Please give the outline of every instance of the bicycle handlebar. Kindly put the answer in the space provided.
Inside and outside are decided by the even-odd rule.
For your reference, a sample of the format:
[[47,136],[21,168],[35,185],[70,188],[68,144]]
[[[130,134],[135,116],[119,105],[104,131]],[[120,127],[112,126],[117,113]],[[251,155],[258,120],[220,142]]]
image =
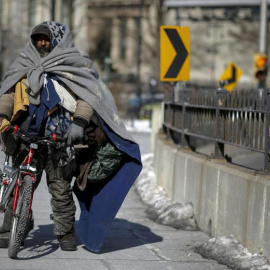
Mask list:
[[12,126],[11,124],[10,129],[15,136],[19,137],[23,140],[26,139],[30,139],[32,142],[32,140],[36,142],[37,141],[41,141],[45,142],[45,141],[50,143],[63,142],[67,142],[65,141],[67,140],[62,137],[56,135],[58,134],[54,133],[51,135],[40,137],[42,136],[30,135],[28,134],[16,125]]

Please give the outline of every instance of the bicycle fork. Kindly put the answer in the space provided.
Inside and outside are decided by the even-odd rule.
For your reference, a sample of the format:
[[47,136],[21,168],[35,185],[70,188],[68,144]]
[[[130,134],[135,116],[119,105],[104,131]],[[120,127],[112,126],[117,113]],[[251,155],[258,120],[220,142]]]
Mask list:
[[[31,164],[33,156],[33,152],[32,143],[31,145],[28,154],[20,167],[20,171],[21,170],[17,178],[14,194],[13,207],[12,205],[13,215],[15,215],[18,204],[19,196],[20,192],[20,188],[22,184],[23,178],[27,175],[29,175],[32,179],[33,183],[34,182],[36,178],[32,171],[35,171],[36,169],[32,167],[31,168]],[[31,211],[33,196],[34,189],[33,188],[32,192],[28,209],[28,218],[29,216]]]

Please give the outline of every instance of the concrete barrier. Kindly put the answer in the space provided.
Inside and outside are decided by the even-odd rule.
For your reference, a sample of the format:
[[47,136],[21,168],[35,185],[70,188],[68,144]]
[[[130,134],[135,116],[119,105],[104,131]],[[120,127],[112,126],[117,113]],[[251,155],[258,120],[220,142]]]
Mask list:
[[252,170],[246,169],[235,165],[229,164],[224,159],[208,159],[205,156],[181,149],[174,144],[161,132],[155,134],[154,161],[154,168],[158,185],[163,187],[168,197],[174,201],[182,203],[191,202],[194,207],[194,212],[200,229],[208,233],[214,237],[233,234],[240,243],[247,247],[250,252],[255,253],[262,253],[270,260],[270,175],[263,175],[257,174]]

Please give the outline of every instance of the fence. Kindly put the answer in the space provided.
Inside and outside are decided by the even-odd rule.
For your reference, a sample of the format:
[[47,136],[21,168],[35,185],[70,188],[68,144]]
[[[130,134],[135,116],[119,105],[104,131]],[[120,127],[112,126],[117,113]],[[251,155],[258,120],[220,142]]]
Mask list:
[[226,157],[224,154],[224,145],[230,145],[264,154],[263,168],[262,169],[264,173],[268,173],[270,169],[269,164],[269,121],[270,99],[270,93],[263,90],[245,90],[229,92],[222,88],[214,90],[200,89],[195,88],[191,89],[186,88],[182,89],[175,87],[174,90],[165,94],[164,103],[164,118],[163,127],[166,134],[178,145],[182,147],[190,147],[193,151],[197,150],[198,143],[196,141],[201,143],[210,142],[214,142],[214,149],[210,156],[215,158],[222,157]]

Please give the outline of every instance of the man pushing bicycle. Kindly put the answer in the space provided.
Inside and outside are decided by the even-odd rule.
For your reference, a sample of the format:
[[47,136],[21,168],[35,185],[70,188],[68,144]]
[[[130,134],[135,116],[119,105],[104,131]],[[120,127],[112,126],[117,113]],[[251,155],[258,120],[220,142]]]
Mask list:
[[[73,189],[77,196],[82,210],[81,216],[76,233],[90,251],[99,252],[101,248],[107,229],[118,211],[129,189],[136,179],[141,170],[141,164],[139,148],[125,128],[118,114],[114,99],[106,86],[100,79],[98,73],[89,57],[81,54],[74,46],[70,31],[67,26],[57,22],[48,21],[37,25],[31,33],[28,43],[8,70],[4,76],[0,91],[0,128],[4,151],[15,158],[22,147],[9,131],[11,125],[17,125],[30,136],[45,136],[53,134],[57,134],[67,139],[67,149],[71,154],[73,149],[72,145],[83,142],[87,136],[85,131],[94,130],[99,127],[104,137],[120,152],[125,154],[125,159],[119,163],[118,169],[101,184],[92,184],[87,177],[78,177],[78,166],[78,159],[71,156],[67,162],[77,162],[75,168],[71,166],[71,163],[66,166],[55,166],[55,153],[47,153],[42,157],[43,167],[46,173],[48,188],[52,197],[51,202],[54,224],[54,232],[59,242],[61,249],[65,251],[74,251],[78,248],[75,239],[75,213],[76,209],[72,194]],[[8,248],[13,215],[12,198],[5,211],[3,223],[0,229],[0,248]],[[28,225],[27,233],[34,227],[33,218]],[[74,175],[78,180],[72,189],[71,184]],[[87,163],[88,173],[92,165],[93,161]],[[86,154],[91,156],[91,149]],[[93,137],[98,137],[96,132]]]

